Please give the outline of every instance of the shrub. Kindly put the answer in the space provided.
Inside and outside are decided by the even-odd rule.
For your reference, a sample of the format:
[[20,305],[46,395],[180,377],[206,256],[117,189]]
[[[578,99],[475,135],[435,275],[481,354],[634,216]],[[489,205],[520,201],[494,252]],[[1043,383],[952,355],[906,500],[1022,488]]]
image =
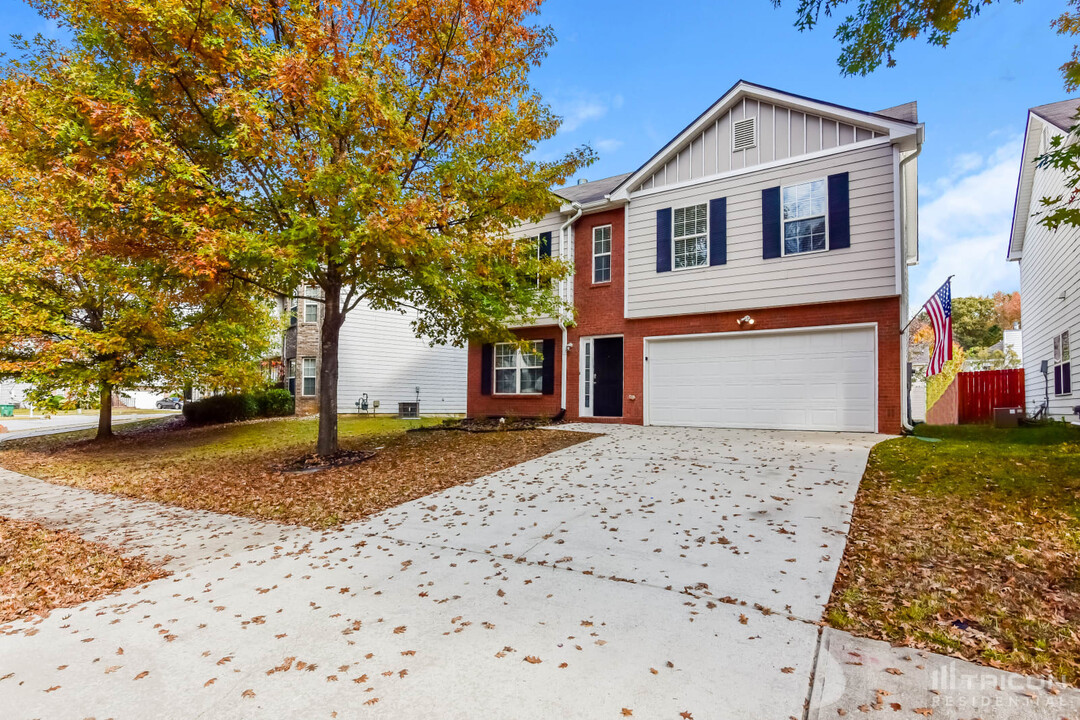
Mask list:
[[294,414],[294,398],[288,390],[277,388],[271,388],[259,393],[256,397],[260,417],[280,417]]
[[254,394],[231,394],[212,396],[184,404],[183,413],[186,419],[193,424],[207,424],[233,422],[256,418],[259,414],[259,406]]
[[195,401],[185,403],[183,407],[183,415],[191,424],[210,424],[234,422],[262,417],[278,417],[292,415],[294,411],[294,398],[286,389],[270,388],[256,393],[245,393],[211,396]]

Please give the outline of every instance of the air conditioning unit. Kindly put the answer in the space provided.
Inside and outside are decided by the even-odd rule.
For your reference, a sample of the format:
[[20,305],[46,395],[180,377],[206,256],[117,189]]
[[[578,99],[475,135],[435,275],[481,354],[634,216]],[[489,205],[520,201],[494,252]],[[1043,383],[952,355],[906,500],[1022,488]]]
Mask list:
[[402,419],[420,419],[420,409],[419,402],[398,402],[398,417]]

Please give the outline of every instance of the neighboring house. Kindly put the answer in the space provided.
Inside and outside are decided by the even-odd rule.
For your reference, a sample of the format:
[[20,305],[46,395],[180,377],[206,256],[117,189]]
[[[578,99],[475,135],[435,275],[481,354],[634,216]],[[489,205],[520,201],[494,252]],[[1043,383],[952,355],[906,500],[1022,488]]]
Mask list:
[[[416,313],[403,314],[360,306],[348,314],[340,332],[339,347],[338,413],[357,413],[357,402],[366,393],[370,407],[379,400],[378,413],[398,413],[400,403],[419,403],[422,414],[458,414],[466,412],[466,349],[449,346],[431,345],[429,340],[416,337],[411,325]],[[318,413],[318,383],[320,335],[322,304],[318,290],[309,288],[299,294],[305,297],[287,300],[280,307],[290,320],[282,341],[281,356],[284,384],[295,396],[297,414]]]
[[531,341],[534,352],[519,352],[513,344],[469,344],[468,409],[471,416],[553,416],[658,425],[899,432],[906,413],[906,369],[902,359],[907,301],[907,265],[917,262],[917,156],[924,134],[913,103],[878,112],[860,111],[740,81],[635,172],[553,191],[563,202],[559,210],[517,232],[574,261],[575,275],[556,290],[575,306],[576,316],[567,328],[553,319],[514,329],[519,338]]
[[975,348],[966,356],[963,371],[978,371],[1017,368],[1022,366],[1022,331],[1018,329],[1004,330],[1002,340],[986,348]]
[[30,389],[29,385],[12,380],[2,380],[0,383],[0,405],[12,405],[21,406],[25,400],[25,393]]
[[[1029,413],[1048,401],[1049,417],[1076,419],[1074,408],[1080,404],[1080,391],[1072,392],[1080,377],[1071,360],[1071,346],[1080,335],[1080,228],[1064,225],[1053,232],[1039,222],[1040,202],[1042,198],[1072,193],[1060,171],[1038,165],[1036,159],[1049,149],[1052,138],[1066,136],[1080,105],[1080,97],[1029,109],[1008,254],[1008,260],[1019,262],[1021,279],[1023,338],[1023,366],[1025,370],[1026,397]],[[1047,374],[1041,372],[1045,361]]]

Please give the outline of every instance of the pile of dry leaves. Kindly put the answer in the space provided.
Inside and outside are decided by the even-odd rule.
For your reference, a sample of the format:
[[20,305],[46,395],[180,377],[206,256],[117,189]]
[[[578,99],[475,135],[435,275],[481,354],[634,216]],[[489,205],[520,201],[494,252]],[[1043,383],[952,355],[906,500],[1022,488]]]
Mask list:
[[[311,449],[306,431],[315,421],[290,419],[240,426],[170,430],[159,433],[143,433],[105,445],[40,438],[13,443],[0,450],[0,466],[57,483],[203,509],[320,527],[335,526],[595,437],[587,433],[545,430],[476,434],[444,430],[421,433],[405,433],[410,425],[373,421],[342,422],[342,449],[353,454],[375,453],[362,463],[331,467],[313,472],[295,472],[297,458]],[[301,429],[296,442],[282,442],[281,437]]]
[[829,624],[861,635],[936,651],[1021,673],[1045,675],[1080,685],[1080,453],[1069,452],[1070,444],[1028,442],[1038,437],[998,434],[987,428],[987,441],[969,442],[947,439],[935,444],[909,438],[890,441],[875,447],[858,494],[848,545],[826,616]]
[[86,541],[73,533],[48,529],[35,522],[18,521],[0,517],[0,623],[46,614],[53,609],[77,605],[132,586],[165,577],[168,573],[137,558],[125,557],[110,547]]

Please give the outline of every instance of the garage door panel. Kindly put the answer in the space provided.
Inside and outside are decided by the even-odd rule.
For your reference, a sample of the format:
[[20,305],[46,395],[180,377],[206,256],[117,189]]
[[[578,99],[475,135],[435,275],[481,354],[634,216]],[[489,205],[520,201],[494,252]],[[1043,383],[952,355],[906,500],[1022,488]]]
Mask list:
[[876,336],[873,328],[859,328],[688,338],[673,340],[652,339],[648,344],[647,393],[649,420],[652,424],[700,426],[873,431],[876,427]]

